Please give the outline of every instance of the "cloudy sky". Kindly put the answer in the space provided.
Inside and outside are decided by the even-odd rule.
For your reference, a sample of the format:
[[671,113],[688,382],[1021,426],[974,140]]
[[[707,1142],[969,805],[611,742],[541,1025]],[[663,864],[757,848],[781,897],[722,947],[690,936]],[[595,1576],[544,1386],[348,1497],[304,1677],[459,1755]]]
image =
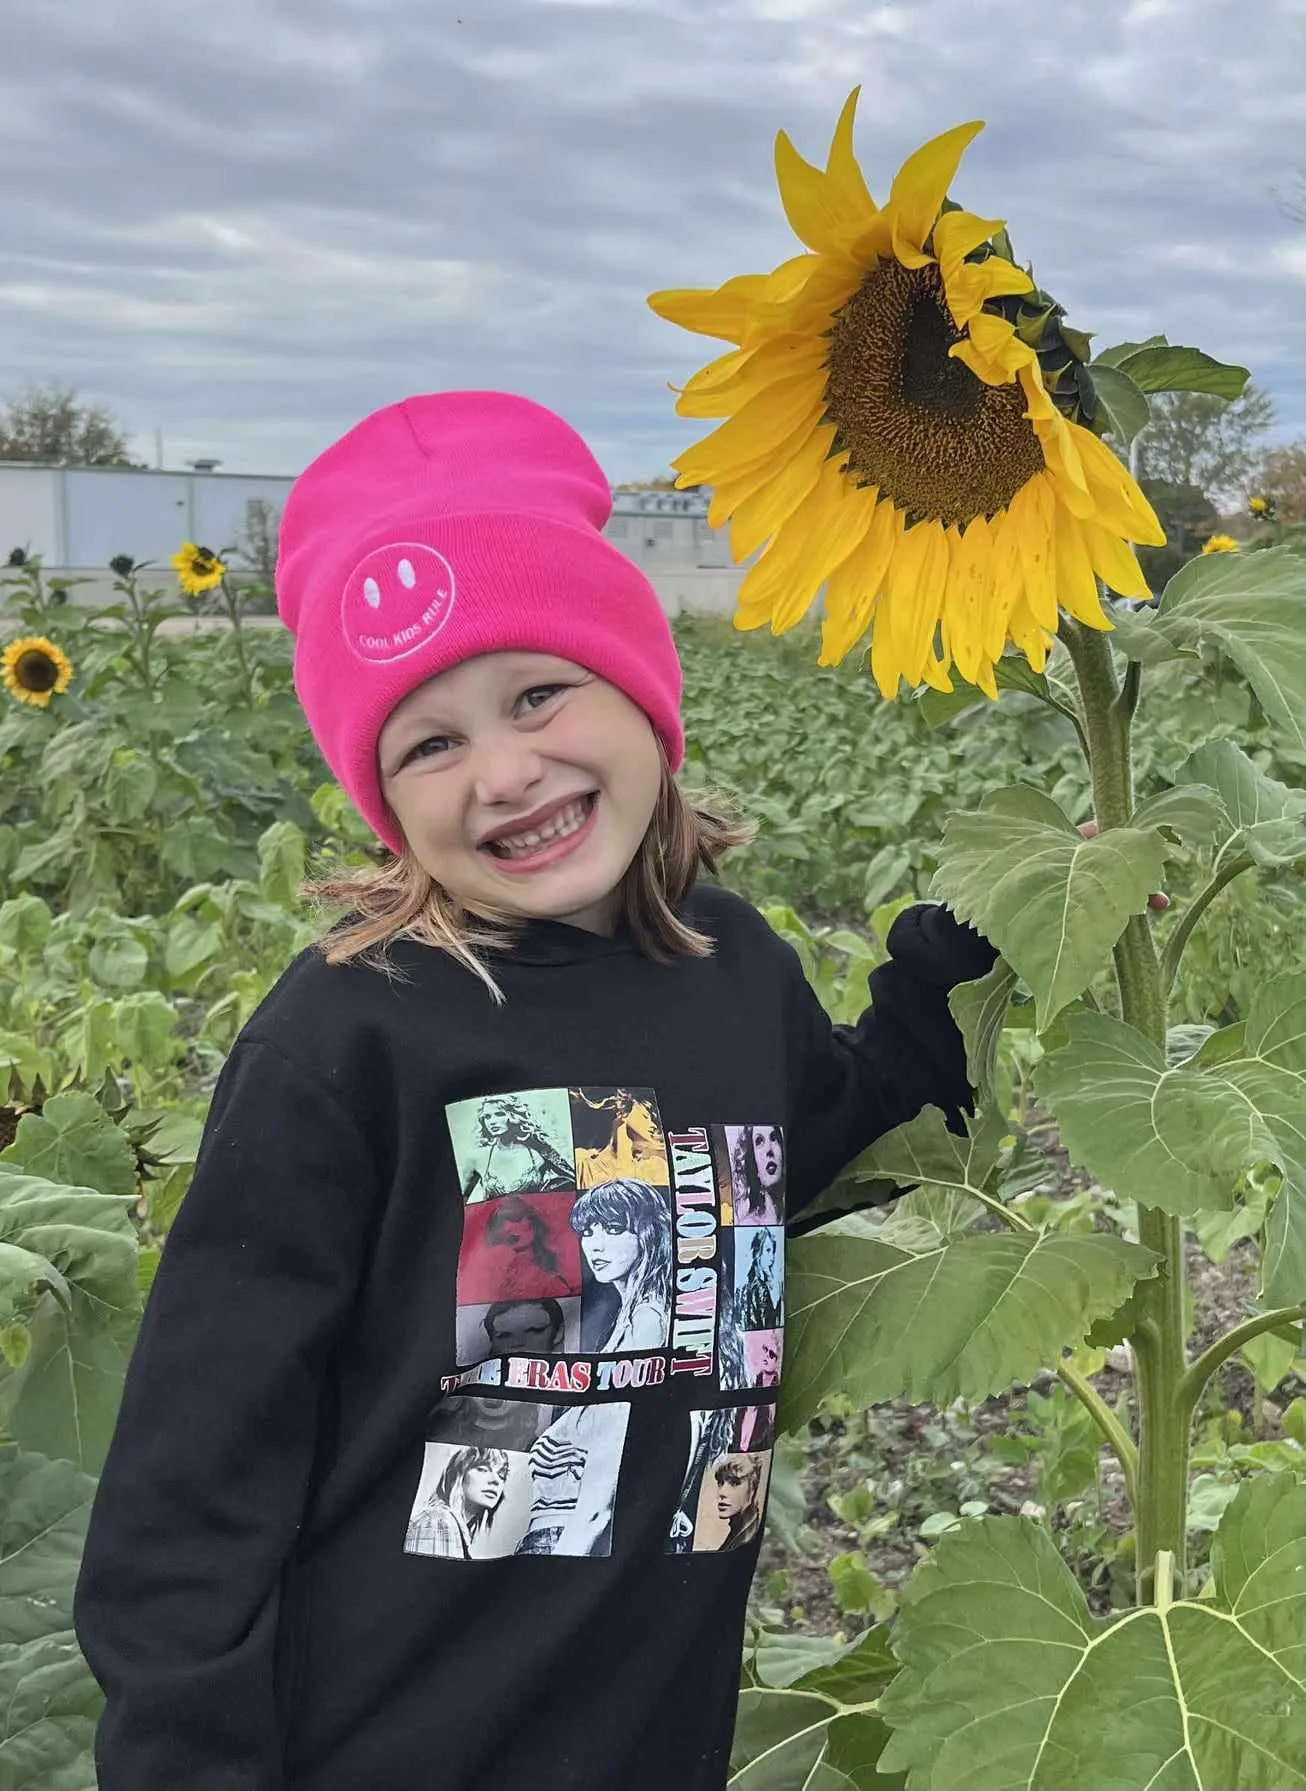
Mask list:
[[648,290],[771,267],[796,250],[774,192],[771,149],[777,127],[818,160],[849,87],[863,84],[857,144],[872,193],[883,198],[899,161],[926,136],[974,116],[989,122],[965,161],[953,195],[976,212],[1008,218],[1017,252],[1100,343],[1158,332],[1245,364],[1278,401],[1280,437],[1305,430],[1306,228],[1289,214],[1304,161],[1299,0],[803,0],[47,0],[6,9],[0,93],[0,396],[32,383],[67,383],[115,410],[151,462],[159,429],[167,465],[212,453],[231,471],[292,473],[368,410],[418,390],[487,385],[519,390],[558,408],[588,436],[613,480],[655,474],[700,428],[675,419],[668,390],[710,352],[645,309]]

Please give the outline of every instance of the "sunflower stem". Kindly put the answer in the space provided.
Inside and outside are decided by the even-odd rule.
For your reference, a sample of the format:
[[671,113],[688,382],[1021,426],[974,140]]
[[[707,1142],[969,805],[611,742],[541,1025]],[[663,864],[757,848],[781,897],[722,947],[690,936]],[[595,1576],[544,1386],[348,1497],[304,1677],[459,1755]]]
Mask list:
[[1116,1414],[1082,1373],[1064,1358],[1057,1366],[1058,1377],[1089,1413],[1103,1438],[1116,1455],[1125,1482],[1126,1494],[1132,1506],[1137,1498],[1138,1450]]
[[[1139,1206],[1139,1241],[1158,1257],[1156,1276],[1137,1284],[1139,1319],[1131,1339],[1138,1385],[1138,1462],[1135,1500],[1137,1591],[1140,1603],[1151,1597],[1158,1555],[1169,1555],[1182,1585],[1186,1559],[1186,1508],[1191,1417],[1179,1391],[1187,1370],[1182,1229],[1179,1220],[1156,1209]],[[1121,686],[1107,636],[1067,620],[1061,632],[1075,669],[1089,754],[1095,816],[1101,831],[1127,825],[1133,813],[1131,732],[1138,683]],[[1131,917],[1114,950],[1121,1017],[1164,1052],[1167,1024],[1167,993],[1147,913]]]
[[247,706],[253,709],[255,702],[253,678],[245,649],[242,625],[235,594],[224,577],[219,584],[231,626],[236,654],[242,678]]
[[1194,897],[1175,925],[1161,954],[1161,965],[1163,981],[1167,994],[1173,986],[1183,954],[1190,936],[1210,904],[1227,885],[1254,864],[1250,855],[1238,854],[1214,871],[1210,879]]

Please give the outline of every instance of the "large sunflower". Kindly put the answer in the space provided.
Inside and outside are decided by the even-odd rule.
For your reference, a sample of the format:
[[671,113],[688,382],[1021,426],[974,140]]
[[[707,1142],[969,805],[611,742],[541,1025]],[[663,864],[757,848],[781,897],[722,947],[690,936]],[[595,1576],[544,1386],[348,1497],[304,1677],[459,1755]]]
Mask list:
[[677,398],[680,415],[728,419],[675,461],[679,485],[712,484],[711,522],[730,522],[732,552],[741,561],[765,547],[740,584],[736,625],[784,631],[799,621],[825,586],[821,663],[838,663],[871,629],[871,669],[884,696],[923,682],[950,690],[949,669],[995,697],[994,667],[1008,638],[1041,670],[1057,627],[1059,606],[1091,627],[1108,628],[1094,575],[1124,597],[1149,594],[1130,542],[1161,544],[1165,537],[1146,499],[1117,457],[1078,417],[1090,414],[1093,390],[1083,367],[1088,340],[1060,323],[1062,312],[1010,259],[1004,226],[950,205],[945,197],[965,149],[983,125],[963,124],[926,144],[904,162],[882,210],[871,199],[852,148],[856,89],[844,105],[824,171],[806,162],[781,131],[776,144],[777,179],[787,218],[807,250],[768,274],[737,276],[715,290],[662,290],[648,300],[659,316],[736,346],[690,379]]
[[72,664],[60,648],[45,637],[23,637],[7,643],[0,655],[0,678],[15,700],[37,707],[47,708],[52,697],[66,691],[74,675]]

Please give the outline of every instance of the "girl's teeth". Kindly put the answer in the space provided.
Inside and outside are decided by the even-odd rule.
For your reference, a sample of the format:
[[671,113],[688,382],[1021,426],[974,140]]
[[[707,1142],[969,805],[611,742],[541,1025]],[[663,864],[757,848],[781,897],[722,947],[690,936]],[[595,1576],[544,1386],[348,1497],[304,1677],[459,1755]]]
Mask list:
[[522,855],[558,838],[565,837],[579,828],[586,818],[587,806],[583,801],[571,805],[543,828],[500,839],[496,844],[500,851],[511,856]]

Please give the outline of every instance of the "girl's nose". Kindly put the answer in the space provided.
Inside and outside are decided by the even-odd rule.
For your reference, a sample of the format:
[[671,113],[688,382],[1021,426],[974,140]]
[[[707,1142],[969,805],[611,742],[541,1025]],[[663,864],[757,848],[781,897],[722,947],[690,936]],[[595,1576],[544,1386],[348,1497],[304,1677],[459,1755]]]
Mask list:
[[473,769],[474,787],[478,801],[485,807],[517,805],[526,800],[542,775],[540,759],[529,741],[508,732],[477,744]]

